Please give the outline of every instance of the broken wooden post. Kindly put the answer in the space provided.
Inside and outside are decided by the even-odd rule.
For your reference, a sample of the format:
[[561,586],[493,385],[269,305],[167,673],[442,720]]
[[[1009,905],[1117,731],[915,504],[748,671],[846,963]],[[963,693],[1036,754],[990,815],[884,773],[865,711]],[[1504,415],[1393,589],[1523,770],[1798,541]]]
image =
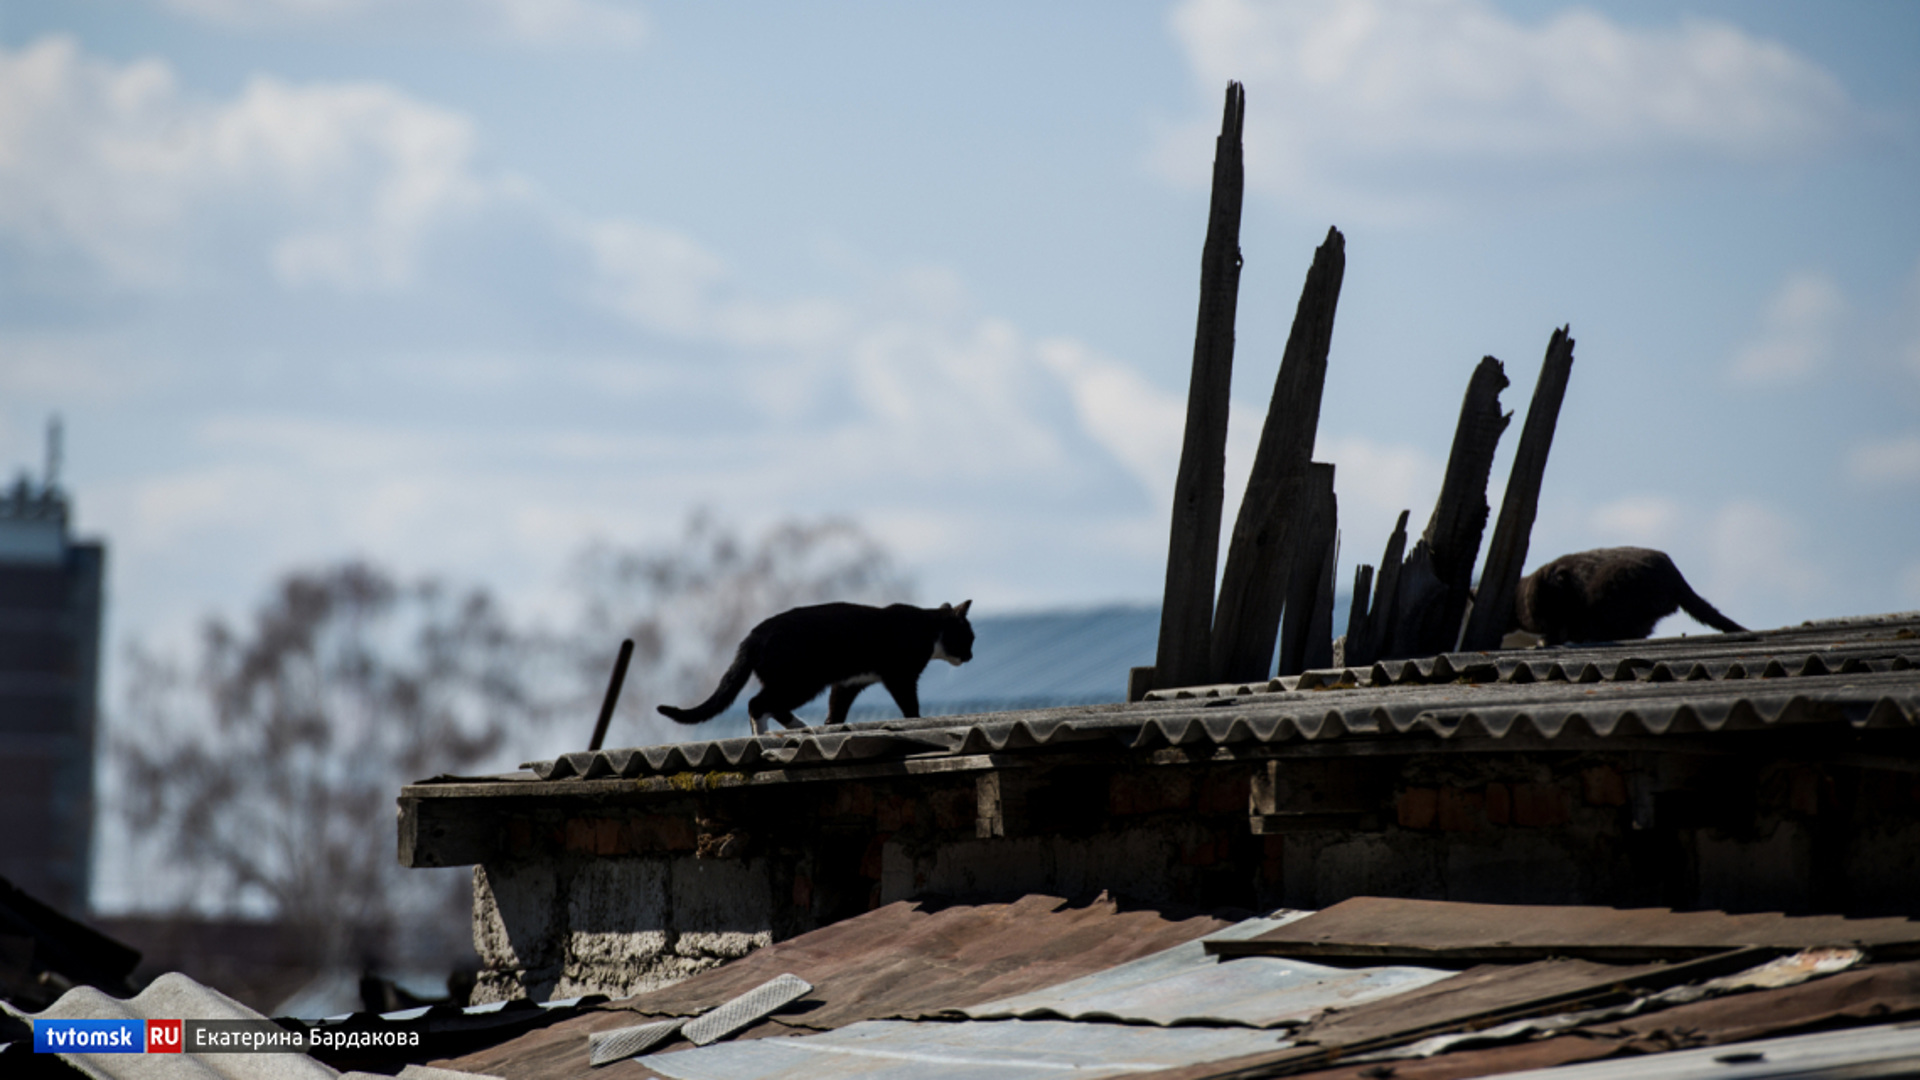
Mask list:
[[[1383,656],[1393,640],[1398,608],[1398,584],[1403,562],[1410,511],[1403,510],[1388,541],[1375,582],[1373,603],[1370,608],[1367,641],[1372,651],[1362,662],[1369,664]],[[1349,666],[1354,666],[1355,661],[1349,661]]]
[[1212,666],[1214,682],[1253,681],[1267,679],[1290,574],[1301,564],[1317,570],[1321,552],[1302,548],[1290,536],[1314,444],[1338,299],[1344,272],[1344,237],[1331,226],[1307,273],[1247,485],[1232,534],[1213,625]]
[[1558,415],[1570,376],[1574,344],[1568,325],[1556,330],[1551,338],[1524,425],[1462,648],[1468,650],[1496,649],[1511,626],[1514,600],[1529,545],[1531,527],[1535,520],[1543,476]]
[[1183,447],[1176,482],[1154,680],[1158,687],[1203,684],[1210,674],[1212,610],[1224,487],[1225,453],[1237,293],[1241,264],[1238,242],[1244,180],[1242,158],[1244,91],[1237,81],[1227,87],[1221,133],[1217,139],[1209,222],[1204,248],[1199,307]]
[[1369,625],[1369,599],[1375,570],[1370,564],[1360,564],[1356,571],[1344,648],[1336,663],[1343,666],[1369,665],[1372,660],[1372,648],[1367,636]]
[[[1426,530],[1408,558],[1400,584],[1401,595],[1392,657],[1424,656],[1452,650],[1460,638],[1462,620],[1471,594],[1472,573],[1489,513],[1486,490],[1497,445],[1512,416],[1500,411],[1499,392],[1509,384],[1499,361],[1488,356],[1475,369],[1464,398],[1440,495]],[[1416,579],[1406,572],[1417,565],[1422,568]],[[1426,581],[1428,570],[1437,590]]]
[[1307,639],[1302,659],[1302,670],[1324,670],[1333,666],[1333,630],[1335,610],[1335,575],[1337,571],[1339,540],[1337,525],[1337,501],[1329,484],[1322,520],[1335,527],[1322,546],[1323,558],[1317,577],[1317,587],[1312,614],[1308,624]]
[[[1296,553],[1286,585],[1284,615],[1281,622],[1277,675],[1296,675],[1319,659],[1322,667],[1331,664],[1332,604],[1328,598],[1323,619],[1319,610],[1322,594],[1332,592],[1330,575],[1323,588],[1322,580],[1328,549],[1333,545],[1337,527],[1337,501],[1334,494],[1334,465],[1311,462],[1297,510],[1293,548]],[[1315,628],[1323,623],[1328,641],[1315,648]],[[1264,660],[1259,680],[1267,678]]]

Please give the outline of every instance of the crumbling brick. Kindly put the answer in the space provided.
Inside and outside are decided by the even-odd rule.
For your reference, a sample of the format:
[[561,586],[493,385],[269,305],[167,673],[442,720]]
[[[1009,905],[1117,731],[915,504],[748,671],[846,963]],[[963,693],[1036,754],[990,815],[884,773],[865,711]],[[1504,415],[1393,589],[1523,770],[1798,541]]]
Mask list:
[[1507,784],[1495,782],[1486,785],[1483,795],[1483,809],[1488,823],[1497,826],[1510,825],[1512,805],[1511,790]]
[[1515,785],[1512,790],[1514,824],[1527,827],[1543,827],[1567,824],[1571,817],[1571,801],[1568,792],[1554,783],[1524,783]]
[[1476,831],[1481,825],[1482,793],[1453,787],[1446,787],[1439,790],[1437,802],[1437,823],[1443,831],[1457,832]]
[[1429,829],[1435,826],[1438,809],[1438,792],[1435,788],[1415,787],[1401,791],[1397,801],[1398,824],[1403,828],[1416,829]]
[[876,824],[881,831],[896,832],[914,824],[916,815],[914,803],[910,799],[897,795],[887,795],[876,802]]
[[[1109,780],[1109,812],[1115,816],[1185,810],[1191,806],[1193,798],[1191,779],[1183,772],[1164,769],[1140,773],[1117,773]],[[1244,807],[1245,796],[1243,791],[1240,805]]]
[[863,854],[858,872],[860,877],[877,881],[883,875],[883,860],[884,846],[890,835],[884,833],[878,833],[871,838]]
[[874,800],[872,788],[868,784],[851,782],[836,786],[834,802],[828,812],[832,816],[871,817],[874,813]]
[[626,842],[630,851],[640,853],[686,852],[696,850],[697,834],[693,822],[684,816],[670,815],[649,815],[628,820],[625,824]]
[[1583,800],[1589,806],[1625,806],[1627,802],[1627,789],[1625,779],[1616,768],[1606,765],[1585,768],[1581,774]]
[[563,847],[568,852],[591,854],[595,849],[595,833],[594,824],[591,819],[571,818],[565,821]]
[[1200,784],[1198,809],[1200,813],[1210,815],[1243,815],[1248,807],[1251,778],[1243,772],[1239,772]]
[[971,833],[974,829],[977,810],[974,787],[970,785],[963,788],[932,791],[927,797],[936,827],[942,830],[965,830]]

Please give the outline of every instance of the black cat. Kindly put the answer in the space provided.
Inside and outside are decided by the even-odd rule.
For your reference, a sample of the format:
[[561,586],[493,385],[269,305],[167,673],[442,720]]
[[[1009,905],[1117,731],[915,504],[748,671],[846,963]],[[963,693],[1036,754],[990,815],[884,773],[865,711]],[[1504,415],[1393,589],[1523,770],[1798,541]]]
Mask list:
[[1515,619],[1521,628],[1543,636],[1549,646],[1572,642],[1645,639],[1660,620],[1680,608],[1697,621],[1725,632],[1744,632],[1745,628],[1726,617],[1694,591],[1664,552],[1636,547],[1617,547],[1565,555],[1541,567],[1521,581],[1515,600]]
[[728,707],[753,675],[758,677],[763,687],[747,704],[755,735],[766,733],[765,717],[771,716],[790,728],[805,727],[791,712],[831,686],[827,724],[843,723],[854,700],[865,687],[878,681],[888,689],[905,717],[918,717],[917,679],[930,661],[941,658],[956,666],[971,659],[974,635],[966,617],[971,600],[931,610],[898,603],[884,608],[848,603],[833,603],[792,609],[761,622],[746,636],[716,690],[704,703],[687,709],[659,705],[661,713],[681,723],[692,724],[708,721]]

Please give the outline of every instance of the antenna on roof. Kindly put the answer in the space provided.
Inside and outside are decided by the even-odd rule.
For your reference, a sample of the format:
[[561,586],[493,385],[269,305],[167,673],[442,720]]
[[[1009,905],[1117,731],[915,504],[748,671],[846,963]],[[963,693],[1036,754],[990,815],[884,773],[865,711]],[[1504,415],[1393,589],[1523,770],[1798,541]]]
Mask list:
[[50,493],[56,488],[63,455],[63,437],[62,424],[59,416],[55,414],[49,420],[47,428],[45,470],[43,490]]

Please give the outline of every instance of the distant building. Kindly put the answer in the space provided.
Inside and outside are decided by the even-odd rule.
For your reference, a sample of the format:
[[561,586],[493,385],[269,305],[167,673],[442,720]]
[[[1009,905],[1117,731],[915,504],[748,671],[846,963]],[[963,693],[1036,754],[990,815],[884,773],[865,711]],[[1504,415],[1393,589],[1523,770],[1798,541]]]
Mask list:
[[105,551],[102,543],[77,541],[69,534],[69,504],[58,484],[59,430],[51,427],[46,475],[38,485],[25,473],[0,493],[0,778],[0,875],[35,897],[70,914],[83,911],[89,898],[96,710]]

